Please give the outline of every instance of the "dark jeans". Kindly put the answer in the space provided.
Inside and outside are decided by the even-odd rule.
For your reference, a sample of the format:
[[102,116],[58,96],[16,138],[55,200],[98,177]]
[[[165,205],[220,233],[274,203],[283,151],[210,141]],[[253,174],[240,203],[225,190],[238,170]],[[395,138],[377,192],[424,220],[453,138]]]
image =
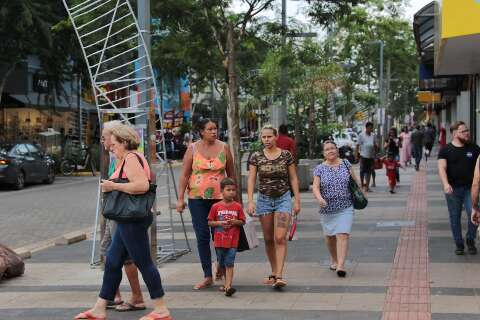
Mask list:
[[213,204],[220,200],[200,199],[189,199],[188,204],[192,218],[192,222],[197,240],[197,244],[200,260],[205,277],[212,277],[212,258],[210,246],[210,242],[212,238],[212,231],[208,224],[208,214]]
[[423,147],[422,145],[413,145],[412,154],[415,160],[415,164],[418,169],[420,164],[420,163],[422,159]]
[[115,294],[119,286],[122,279],[122,268],[127,257],[131,257],[133,261],[142,274],[143,279],[146,284],[152,299],[164,297],[164,293],[159,272],[151,257],[148,233],[148,228],[151,224],[153,219],[152,214],[141,222],[131,223],[118,223],[110,246],[107,253],[102,286],[99,296],[106,300],[114,300]]
[[457,246],[462,247],[464,246],[462,235],[461,216],[463,206],[467,214],[468,225],[467,229],[466,237],[467,241],[474,240],[476,236],[477,228],[471,221],[471,214],[472,210],[471,199],[471,190],[469,186],[462,186],[458,187],[453,187],[453,194],[445,194],[449,215],[451,229],[454,240]]

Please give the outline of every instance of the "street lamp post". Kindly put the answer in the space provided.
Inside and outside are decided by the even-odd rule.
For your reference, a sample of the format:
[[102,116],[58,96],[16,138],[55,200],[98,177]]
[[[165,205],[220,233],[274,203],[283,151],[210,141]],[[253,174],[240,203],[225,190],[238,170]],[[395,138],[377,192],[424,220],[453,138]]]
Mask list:
[[[371,44],[379,44],[380,48],[380,57],[379,84],[379,108],[381,111],[384,106],[384,44],[383,40],[376,40],[374,41],[370,41],[366,43]],[[380,120],[380,122],[383,122],[382,125],[383,130],[382,131],[383,136],[385,137],[387,128],[386,127],[387,121],[387,117],[386,110],[384,110],[383,119]]]

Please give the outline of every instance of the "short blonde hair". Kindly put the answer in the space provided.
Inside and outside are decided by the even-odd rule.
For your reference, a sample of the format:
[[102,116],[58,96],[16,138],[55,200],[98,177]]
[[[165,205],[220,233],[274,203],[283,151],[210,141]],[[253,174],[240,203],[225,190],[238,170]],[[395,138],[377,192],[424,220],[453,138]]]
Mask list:
[[117,126],[122,125],[122,122],[119,120],[113,120],[111,121],[105,122],[103,125],[103,130],[108,133],[111,133],[113,128]]
[[135,150],[139,147],[140,143],[140,138],[134,128],[128,125],[124,124],[118,124],[120,125],[113,126],[111,129],[111,135],[115,136],[116,140],[121,143],[126,143],[126,148],[129,150]]
[[261,131],[266,130],[272,130],[274,135],[277,136],[278,134],[278,130],[273,126],[269,124],[267,124],[262,127]]

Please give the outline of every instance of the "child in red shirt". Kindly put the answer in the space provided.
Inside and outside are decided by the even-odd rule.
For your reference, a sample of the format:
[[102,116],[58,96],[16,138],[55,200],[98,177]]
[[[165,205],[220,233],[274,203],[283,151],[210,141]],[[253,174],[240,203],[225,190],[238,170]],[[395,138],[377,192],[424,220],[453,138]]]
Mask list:
[[385,166],[386,170],[386,174],[388,178],[389,182],[390,189],[390,193],[393,194],[395,193],[396,181],[397,181],[396,176],[396,172],[397,168],[401,167],[403,168],[400,163],[396,160],[395,161],[394,154],[389,152],[388,156],[383,158],[383,162]]
[[240,229],[245,223],[246,218],[240,203],[234,201],[236,194],[236,186],[235,181],[230,178],[225,178],[220,182],[223,200],[214,204],[209,212],[208,221],[209,226],[214,227],[214,244],[217,256],[219,268],[225,268],[225,279],[224,290],[226,296],[231,296],[237,291],[232,286],[234,262],[240,235]]

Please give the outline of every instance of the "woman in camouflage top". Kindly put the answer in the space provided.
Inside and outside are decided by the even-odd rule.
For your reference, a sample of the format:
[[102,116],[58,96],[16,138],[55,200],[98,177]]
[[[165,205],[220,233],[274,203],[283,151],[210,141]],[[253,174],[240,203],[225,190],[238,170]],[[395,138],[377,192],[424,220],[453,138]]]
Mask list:
[[[270,126],[265,126],[261,131],[261,138],[264,149],[253,154],[249,161],[248,196],[248,214],[258,216],[262,226],[267,256],[271,266],[271,275],[264,279],[264,283],[279,288],[286,286],[286,281],[282,278],[287,249],[286,237],[291,215],[300,213],[299,185],[293,158],[289,151],[282,150],[276,146],[277,130]],[[257,174],[259,179],[257,202],[255,206],[253,197]],[[292,211],[292,197],[291,192],[293,192],[294,202]]]

